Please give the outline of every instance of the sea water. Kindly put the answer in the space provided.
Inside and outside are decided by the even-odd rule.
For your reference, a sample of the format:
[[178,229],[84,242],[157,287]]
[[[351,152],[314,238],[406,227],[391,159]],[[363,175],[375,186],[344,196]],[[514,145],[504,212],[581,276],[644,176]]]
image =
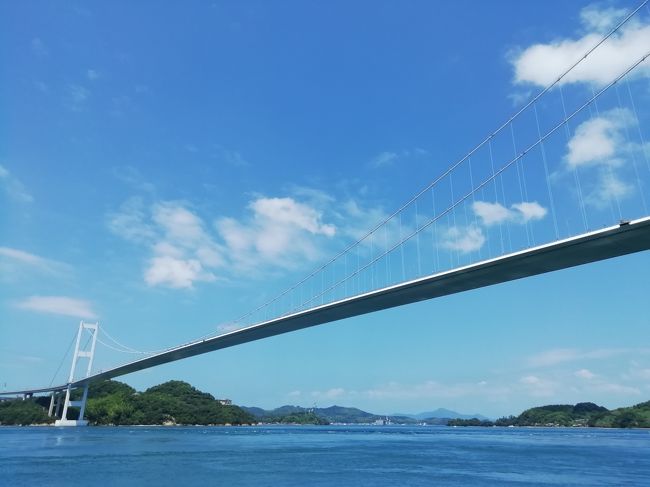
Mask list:
[[279,426],[197,427],[96,427],[74,428],[34,427],[0,427],[0,485],[116,485],[189,485],[250,486],[293,485],[305,486],[460,485],[555,485],[559,486],[624,485],[650,486],[650,431],[570,428],[462,428],[418,426]]

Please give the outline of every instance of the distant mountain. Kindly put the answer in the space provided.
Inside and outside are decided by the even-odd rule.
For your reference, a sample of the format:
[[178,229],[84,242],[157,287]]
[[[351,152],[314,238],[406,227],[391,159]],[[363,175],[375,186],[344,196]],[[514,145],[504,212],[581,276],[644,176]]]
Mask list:
[[[373,414],[356,408],[337,406],[333,406],[325,408],[306,408],[295,406],[286,405],[272,410],[266,410],[255,407],[242,407],[243,410],[254,416],[260,421],[273,422],[280,420],[287,416],[312,412],[318,417],[333,423],[340,423],[363,424],[372,423],[379,420],[385,420],[387,416]],[[403,424],[415,423],[417,421],[410,417],[402,415],[393,415],[387,417],[391,422]]]
[[314,409],[314,413],[329,420],[330,422],[347,423],[363,423],[372,422],[380,418],[378,416],[361,410],[357,408],[353,408],[337,406],[332,406],[327,408],[318,408]]
[[424,412],[417,414],[408,414],[396,413],[395,416],[406,416],[416,420],[439,419],[470,419],[475,418],[481,420],[486,420],[490,419],[478,413],[472,414],[464,414],[443,408],[439,408],[429,412]]
[[260,418],[265,415],[266,415],[267,412],[263,409],[258,407],[252,407],[240,406],[241,408],[242,409],[252,415],[256,418]]

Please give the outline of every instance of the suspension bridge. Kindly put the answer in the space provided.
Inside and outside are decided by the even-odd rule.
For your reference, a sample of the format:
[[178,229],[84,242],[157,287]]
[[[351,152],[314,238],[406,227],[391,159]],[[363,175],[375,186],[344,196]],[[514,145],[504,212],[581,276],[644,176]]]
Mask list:
[[[342,319],[650,249],[650,144],[648,138],[650,111],[647,81],[650,70],[650,48],[645,53],[628,56],[628,64],[606,83],[579,82],[581,72],[590,63],[603,64],[605,48],[641,17],[646,0],[572,63],[549,84],[459,160],[450,165],[407,202],[295,284],[229,324],[230,332],[202,336],[183,345],[145,353],[122,344],[96,323],[80,323],[68,382],[50,386],[2,392],[2,396],[51,393],[50,415],[57,415],[57,425],[82,425],[89,384],[209,352]],[[104,370],[93,370],[93,360],[97,343],[117,351],[141,355],[139,359]],[[82,378],[75,378],[79,358],[88,360]],[[80,407],[78,420],[67,420],[69,407]],[[71,390],[83,388],[82,400],[71,401]]]

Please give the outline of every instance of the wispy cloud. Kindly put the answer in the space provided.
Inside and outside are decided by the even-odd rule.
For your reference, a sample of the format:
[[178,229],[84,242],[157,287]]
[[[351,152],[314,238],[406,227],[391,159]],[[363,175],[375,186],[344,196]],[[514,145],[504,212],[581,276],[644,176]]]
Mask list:
[[234,265],[243,269],[250,269],[264,262],[283,267],[295,267],[296,261],[313,261],[321,256],[317,243],[319,239],[333,237],[336,233],[336,227],[330,223],[324,223],[322,213],[316,209],[289,197],[279,198],[259,197],[247,205],[252,216],[242,221],[227,217],[217,219],[216,228],[228,248],[230,257]]
[[343,397],[346,393],[346,389],[338,387],[340,388],[332,388],[325,391],[312,391],[311,396],[316,399],[335,399]]
[[49,50],[43,40],[38,37],[36,37],[31,40],[30,45],[32,51],[35,55],[40,56],[45,56],[49,54]]
[[44,272],[53,273],[62,273],[70,271],[69,265],[53,260],[49,259],[18,249],[7,247],[0,247],[0,266],[6,274],[10,268],[17,272],[21,269],[28,267]]
[[[515,83],[529,83],[541,86],[545,86],[556,80],[558,76],[577,61],[602,38],[603,32],[612,27],[622,16],[622,10],[610,8],[603,9],[595,6],[589,6],[582,10],[581,21],[586,33],[578,37],[557,40],[546,44],[536,44],[511,54],[511,63],[515,69]],[[629,22],[596,50],[561,81],[562,84],[577,83],[588,83],[598,86],[602,86],[610,82],[616,76],[644,56],[650,43],[650,26],[645,19],[637,19]],[[634,76],[650,77],[650,64],[646,63],[635,70]]]
[[80,318],[96,319],[98,317],[89,301],[63,296],[32,296],[15,303],[16,308],[50,314],[55,314],[75,317]]
[[445,231],[442,238],[442,247],[453,250],[457,250],[463,253],[467,253],[478,250],[484,245],[486,238],[481,228],[473,224],[468,226],[452,226]]
[[144,278],[147,285],[177,288],[191,288],[195,282],[208,282],[216,280],[220,276],[238,274],[242,272],[258,274],[266,269],[279,268],[293,268],[321,257],[322,244],[336,234],[336,227],[331,223],[325,222],[321,211],[310,205],[290,197],[277,198],[258,196],[249,203],[246,216],[238,220],[231,217],[217,217],[213,226],[207,224],[187,202],[166,201],[145,205],[142,199],[135,198],[125,202],[119,211],[108,214],[108,226],[116,234],[125,239],[148,247],[152,255],[147,261]]
[[24,186],[18,179],[11,175],[10,171],[1,165],[0,166],[0,187],[5,194],[12,200],[21,203],[31,203],[34,199]]
[[112,173],[117,179],[133,188],[133,189],[147,193],[154,193],[156,189],[153,183],[146,180],[139,170],[135,167],[126,165],[127,166],[117,166],[112,168]]
[[593,379],[597,376],[595,374],[589,370],[584,368],[579,370],[578,370],[573,374],[577,377],[582,379],[589,380]]
[[66,88],[64,103],[66,107],[72,111],[78,112],[83,111],[91,95],[90,90],[82,85],[71,83]]
[[138,197],[132,197],[123,203],[120,207],[118,211],[110,212],[107,216],[107,224],[110,231],[126,240],[139,243],[146,243],[152,240],[156,237],[156,232],[153,226],[149,220],[149,213],[142,198]]
[[377,168],[385,166],[392,165],[399,157],[398,153],[385,151],[386,152],[382,152],[373,158],[370,163],[371,167]]
[[376,168],[374,169],[391,166],[401,160],[404,160],[412,158],[425,156],[429,154],[427,150],[420,148],[413,149],[409,149],[398,151],[385,151],[381,152],[372,158],[369,163],[370,168]]
[[554,396],[558,389],[558,385],[554,381],[539,377],[535,375],[528,375],[520,378],[519,383],[529,395],[536,397],[547,397]]
[[90,81],[94,81],[100,78],[100,74],[97,70],[93,69],[87,69],[86,72],[86,78]]
[[363,391],[362,395],[366,396],[372,399],[388,399],[405,400],[439,398],[457,398],[475,395],[488,396],[500,395],[507,392],[507,387],[501,386],[491,385],[488,381],[482,380],[475,382],[471,382],[447,384],[432,380],[428,380],[420,383],[412,384],[404,384],[396,382],[390,382],[374,388]]
[[618,108],[608,111],[597,117],[592,118],[582,123],[576,127],[574,134],[567,144],[566,162],[571,167],[601,165],[619,165],[621,161],[616,157],[624,147],[623,130],[633,124],[635,120],[631,110]]
[[[616,348],[589,350],[583,350],[571,348],[559,348],[557,349],[551,349],[531,356],[526,359],[526,362],[529,367],[548,367],[564,363],[573,362],[581,360],[590,360],[608,358],[632,352],[634,350],[621,348]],[[645,349],[638,349],[637,352],[644,352]]]
[[212,147],[210,156],[217,161],[221,162],[233,167],[242,168],[250,167],[251,163],[246,159],[240,151],[224,147],[220,145],[216,145]]
[[606,33],[610,30],[621,20],[627,15],[628,11],[625,9],[617,9],[613,7],[604,8],[598,5],[589,5],[581,10],[580,17],[583,25],[588,32]]
[[482,225],[489,226],[502,223],[508,221],[510,222],[524,224],[534,220],[539,220],[545,217],[548,210],[535,201],[515,203],[509,209],[497,202],[495,203],[483,201],[475,201],[472,205],[473,212],[480,218]]
[[151,286],[161,285],[173,288],[191,288],[195,282],[210,282],[216,280],[215,274],[207,269],[218,267],[223,265],[222,251],[206,230],[203,222],[200,218],[181,203],[175,202],[165,202],[154,205],[152,215],[152,219],[158,234],[158,240],[153,246],[153,256],[150,260],[144,274],[145,282]]
[[587,177],[585,185],[585,202],[597,208],[605,207],[614,199],[620,200],[632,194],[635,186],[624,179],[623,174],[626,165],[638,155],[642,157],[641,152],[645,149],[640,145],[627,142],[624,131],[636,123],[636,119],[629,109],[616,108],[605,112],[598,116],[585,121],[576,127],[573,135],[567,143],[567,151],[564,158],[567,171],[579,167],[584,169]]

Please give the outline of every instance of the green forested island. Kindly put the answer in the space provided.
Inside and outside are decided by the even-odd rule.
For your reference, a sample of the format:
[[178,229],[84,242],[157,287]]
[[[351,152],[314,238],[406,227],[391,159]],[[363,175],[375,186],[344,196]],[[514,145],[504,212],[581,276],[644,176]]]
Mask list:
[[[140,393],[126,384],[116,381],[106,381],[90,385],[85,415],[90,424],[99,425],[129,425],[198,424],[202,425],[215,424],[248,424],[256,421],[253,416],[236,406],[222,404],[211,395],[200,391],[183,381],[170,381],[150,388]],[[44,424],[53,423],[54,419],[47,416],[49,397],[41,397],[25,400],[0,401],[0,424],[6,425],[25,424]],[[68,415],[69,419],[79,412],[73,407]],[[80,391],[74,391],[75,400],[80,398]]]
[[[635,427],[650,428],[650,400],[634,406],[610,410],[592,403],[579,403],[575,405],[548,405],[529,409],[517,416],[504,417],[494,421],[474,418],[470,419],[434,418],[419,420],[404,416],[379,416],[354,408],[336,406],[308,409],[296,406],[285,406],[272,410],[223,404],[211,395],[200,391],[183,381],[170,381],[139,392],[126,384],[116,381],[107,381],[90,385],[85,417],[92,425],[236,425],[261,423],[310,424],[324,425],[332,423],[365,424],[377,423],[418,424],[446,424],[450,426],[566,426],[629,428]],[[3,400],[0,404],[0,425],[52,424],[55,420],[46,415],[50,400],[48,396],[28,399]],[[73,407],[67,416],[71,419],[79,412]],[[79,399],[82,391],[75,391],[72,399]]]
[[482,421],[475,418],[471,419],[455,419],[448,422],[449,426],[534,426],[563,427],[596,427],[619,428],[650,428],[650,400],[630,407],[626,407],[609,410],[601,406],[588,402],[571,405],[550,405],[532,408],[525,411],[518,416],[512,416],[501,418],[495,421]]

